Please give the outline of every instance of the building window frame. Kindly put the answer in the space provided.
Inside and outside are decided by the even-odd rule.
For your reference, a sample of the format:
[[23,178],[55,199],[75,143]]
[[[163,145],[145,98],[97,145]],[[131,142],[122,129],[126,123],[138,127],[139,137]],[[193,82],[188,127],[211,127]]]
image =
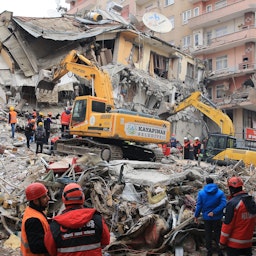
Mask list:
[[228,59],[227,55],[222,55],[224,56],[220,56],[216,58],[216,70],[220,70],[225,69],[228,67]]
[[186,35],[188,36],[185,36],[182,38],[183,48],[186,48],[191,46],[191,35]]
[[191,8],[190,10],[184,11],[182,14],[182,20],[183,24],[187,24],[189,19],[191,19],[192,15],[192,13]]
[[193,16],[195,17],[199,16],[200,12],[200,11],[199,7],[195,7],[193,10]]
[[216,85],[216,97],[217,99],[221,99],[221,98],[225,97],[224,86],[223,84],[218,84],[220,85]]
[[212,5],[207,5],[206,8],[206,13],[211,12],[212,12]]
[[165,0],[164,3],[165,8],[166,7],[174,4],[176,2],[173,0]]

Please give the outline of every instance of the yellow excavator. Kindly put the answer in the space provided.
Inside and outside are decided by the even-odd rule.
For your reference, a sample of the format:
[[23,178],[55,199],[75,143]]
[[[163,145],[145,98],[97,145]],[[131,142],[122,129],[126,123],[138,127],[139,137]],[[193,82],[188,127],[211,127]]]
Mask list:
[[102,160],[128,159],[146,161],[159,161],[163,156],[162,150],[156,145],[168,143],[170,139],[170,122],[162,120],[155,116],[122,109],[115,109],[114,102],[112,85],[109,74],[95,65],[84,56],[73,49],[60,63],[56,68],[50,71],[43,71],[44,76],[41,75],[36,88],[43,89],[52,90],[59,79],[69,72],[90,81],[93,95],[79,96],[75,98],[73,105],[69,132],[72,138],[66,139],[59,139],[55,144],[55,150],[59,152],[82,155],[89,152],[100,153]]
[[[179,103],[170,111],[172,115],[178,112],[183,110],[188,107],[192,106],[201,112],[210,119],[217,124],[220,128],[220,133],[213,133],[209,134],[206,145],[204,154],[203,159],[209,162],[213,162],[220,165],[226,165],[242,160],[247,167],[252,164],[256,166],[256,153],[253,149],[241,148],[237,148],[236,138],[234,137],[235,131],[232,121],[228,115],[221,110],[215,107],[210,100],[203,96],[201,92],[192,92],[190,96]],[[203,99],[209,103],[207,104],[201,100]]]

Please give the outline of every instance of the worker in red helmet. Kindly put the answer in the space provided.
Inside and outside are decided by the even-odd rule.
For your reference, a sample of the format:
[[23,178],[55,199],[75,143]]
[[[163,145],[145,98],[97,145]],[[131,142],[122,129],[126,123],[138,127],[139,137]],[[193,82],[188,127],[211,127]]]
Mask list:
[[93,208],[85,208],[84,205],[85,197],[81,186],[75,183],[71,183],[66,185],[63,191],[62,200],[65,206],[65,210],[59,215],[53,218],[48,231],[45,236],[45,244],[49,252],[50,256],[64,256],[62,255],[71,256],[102,256],[102,248],[110,243],[110,235],[109,230],[102,216]]
[[49,224],[46,216],[45,211],[48,206],[49,199],[48,192],[47,188],[41,183],[36,182],[29,185],[25,190],[26,198],[29,204],[25,210],[22,221],[21,232],[21,256],[34,256],[32,255],[40,256],[47,256],[48,254],[47,250],[44,244],[44,236],[46,232],[49,228]]
[[256,204],[252,196],[251,196],[243,190],[243,180],[239,177],[233,176],[228,181],[228,185],[230,193],[230,199],[227,204],[226,208],[225,217],[224,221],[222,225],[220,241],[220,244],[224,249],[226,246],[227,256],[237,256],[241,255],[252,256],[252,243],[256,220]]

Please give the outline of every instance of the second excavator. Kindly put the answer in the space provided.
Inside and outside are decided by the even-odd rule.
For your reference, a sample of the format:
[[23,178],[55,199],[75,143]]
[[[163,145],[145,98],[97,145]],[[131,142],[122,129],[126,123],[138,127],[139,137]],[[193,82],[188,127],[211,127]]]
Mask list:
[[[233,163],[242,160],[246,166],[252,165],[256,166],[256,153],[255,149],[241,148],[237,148],[237,145],[233,123],[229,116],[220,109],[219,109],[207,98],[203,96],[201,92],[197,91],[192,93],[186,98],[177,104],[172,109],[170,114],[173,115],[186,108],[191,106],[197,109],[215,123],[217,124],[220,129],[220,133],[210,133],[208,137],[203,158],[205,160],[209,162],[213,162],[221,165],[225,165]],[[204,100],[207,104],[202,101]]]

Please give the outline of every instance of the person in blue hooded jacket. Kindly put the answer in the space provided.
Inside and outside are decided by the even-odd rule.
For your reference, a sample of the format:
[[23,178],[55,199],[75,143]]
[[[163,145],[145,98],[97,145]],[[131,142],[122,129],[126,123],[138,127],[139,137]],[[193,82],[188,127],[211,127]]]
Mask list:
[[206,184],[203,189],[199,191],[197,199],[196,207],[194,215],[196,224],[198,224],[198,218],[201,212],[202,213],[202,217],[204,221],[205,235],[205,240],[207,252],[207,256],[212,256],[213,251],[212,248],[212,239],[213,237],[216,244],[217,251],[219,256],[224,256],[219,246],[219,242],[221,230],[223,211],[226,205],[226,197],[223,191],[219,189],[217,184],[215,184],[212,178],[208,177],[206,179]]

